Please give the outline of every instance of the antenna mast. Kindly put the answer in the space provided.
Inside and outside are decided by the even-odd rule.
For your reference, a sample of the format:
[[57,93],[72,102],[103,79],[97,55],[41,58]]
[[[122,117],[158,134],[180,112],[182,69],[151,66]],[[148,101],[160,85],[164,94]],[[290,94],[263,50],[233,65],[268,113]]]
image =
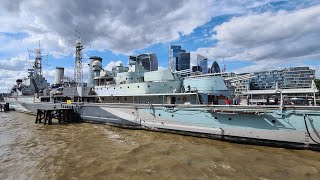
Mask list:
[[33,64],[33,72],[34,70],[33,75],[43,76],[42,75],[42,51],[40,43],[40,39],[39,41],[39,46],[38,48],[34,50],[30,50],[28,49],[29,54],[29,58],[30,58],[30,54],[33,53],[35,54],[35,58]]
[[223,71],[221,72],[226,72],[227,68],[224,61],[224,57],[223,60]]
[[76,34],[75,35],[77,38],[75,46],[76,47],[75,54],[75,58],[74,75],[74,81],[79,85],[81,85],[83,82],[83,77],[82,60],[82,54],[83,46],[81,42],[80,33],[78,30],[78,26],[77,29],[75,31]]

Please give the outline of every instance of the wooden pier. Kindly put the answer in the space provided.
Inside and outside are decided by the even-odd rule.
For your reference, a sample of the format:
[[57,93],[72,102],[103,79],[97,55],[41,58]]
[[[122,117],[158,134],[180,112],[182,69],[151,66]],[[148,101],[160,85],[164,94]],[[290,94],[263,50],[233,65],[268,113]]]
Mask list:
[[63,122],[67,123],[76,122],[81,122],[82,120],[79,114],[73,109],[67,109],[63,108],[59,109],[54,108],[56,109],[38,109],[37,112],[36,119],[35,123],[42,123],[42,120],[44,120],[44,125],[49,124],[47,125],[52,125],[52,120],[53,118],[58,120],[59,124],[60,124]]

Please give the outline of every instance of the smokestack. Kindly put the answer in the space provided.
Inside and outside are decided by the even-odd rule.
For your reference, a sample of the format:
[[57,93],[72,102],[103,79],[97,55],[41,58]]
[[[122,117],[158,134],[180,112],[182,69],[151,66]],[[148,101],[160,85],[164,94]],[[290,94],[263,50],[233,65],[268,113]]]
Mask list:
[[64,68],[62,67],[56,67],[56,72],[54,84],[63,84],[64,70]]

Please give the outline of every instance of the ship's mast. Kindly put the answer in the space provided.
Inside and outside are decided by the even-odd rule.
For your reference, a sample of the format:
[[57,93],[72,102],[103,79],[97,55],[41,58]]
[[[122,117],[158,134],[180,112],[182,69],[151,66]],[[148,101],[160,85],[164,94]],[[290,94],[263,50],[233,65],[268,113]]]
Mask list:
[[75,29],[77,39],[76,41],[75,48],[76,46],[75,54],[75,58],[74,75],[74,81],[79,85],[81,85],[83,82],[83,77],[82,60],[82,52],[83,46],[81,42],[80,33],[77,28],[76,31]]
[[30,58],[30,53],[34,53],[35,55],[35,57],[33,65],[34,72],[33,73],[34,76],[42,76],[42,51],[40,43],[40,40],[39,42],[39,47],[37,49],[33,50],[28,50],[29,52],[29,56]]

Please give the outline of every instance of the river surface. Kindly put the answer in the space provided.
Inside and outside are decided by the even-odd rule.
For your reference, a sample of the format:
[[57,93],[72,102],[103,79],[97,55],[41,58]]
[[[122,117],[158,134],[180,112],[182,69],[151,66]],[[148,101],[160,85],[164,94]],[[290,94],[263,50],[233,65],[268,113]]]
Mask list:
[[6,113],[1,111],[0,116],[0,179],[320,179],[320,152],[305,150],[291,150],[287,149],[238,144],[208,139],[139,130],[122,129],[100,124],[92,124],[86,123],[78,124],[58,125],[54,119],[54,125],[49,126],[41,124],[34,124],[35,116],[12,112]]

